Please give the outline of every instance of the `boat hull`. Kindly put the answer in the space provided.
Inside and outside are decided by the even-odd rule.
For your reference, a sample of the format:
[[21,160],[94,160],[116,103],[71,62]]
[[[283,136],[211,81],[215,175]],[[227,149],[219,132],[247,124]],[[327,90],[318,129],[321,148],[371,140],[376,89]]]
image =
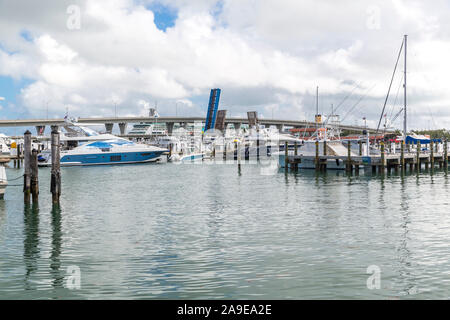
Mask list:
[[[60,165],[63,166],[78,166],[101,165],[109,165],[132,164],[154,162],[158,161],[161,156],[165,151],[140,151],[142,152],[112,153],[103,153],[81,154],[67,154],[61,156]],[[40,162],[38,166],[47,167],[52,165],[50,160],[46,162]]]

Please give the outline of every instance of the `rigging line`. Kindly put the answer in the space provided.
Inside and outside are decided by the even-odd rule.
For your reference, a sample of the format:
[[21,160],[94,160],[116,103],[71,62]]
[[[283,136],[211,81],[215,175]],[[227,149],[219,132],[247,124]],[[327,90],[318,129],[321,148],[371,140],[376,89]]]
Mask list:
[[353,106],[347,113],[342,120],[342,122],[344,121],[351,112],[353,112],[353,111],[356,107],[370,92],[376,85],[374,85],[362,96],[361,97]]
[[344,98],[337,106],[334,111],[336,112],[348,98],[352,95],[355,90],[359,87],[360,83],[357,83],[349,94],[345,97]]
[[402,73],[402,77],[400,82],[399,85],[396,96],[394,101],[394,105],[393,103],[390,114],[388,118],[389,119],[391,119],[398,99],[399,91],[402,85],[402,82],[404,78],[404,76]]
[[[336,114],[336,112],[346,99],[349,98],[361,83],[362,82],[360,82],[356,84],[352,90],[343,100],[339,105],[335,108],[333,113]],[[325,122],[322,124],[326,127],[328,124],[330,118],[331,117],[327,116]],[[317,132],[316,132],[310,137],[314,137]],[[369,91],[372,90],[375,85],[373,87],[369,89]]]
[[379,130],[380,125],[384,114],[385,109],[389,96],[392,85],[397,67],[398,65],[403,48],[404,44],[404,40],[403,39],[399,52],[398,57],[396,62],[391,80],[388,91],[385,101],[380,118],[378,123],[377,128],[375,135],[377,135]]

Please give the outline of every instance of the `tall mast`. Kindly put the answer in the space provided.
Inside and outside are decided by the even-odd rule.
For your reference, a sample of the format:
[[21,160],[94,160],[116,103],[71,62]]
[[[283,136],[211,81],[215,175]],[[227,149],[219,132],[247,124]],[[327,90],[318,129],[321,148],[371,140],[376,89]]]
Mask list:
[[404,124],[403,133],[405,141],[406,141],[407,129],[407,77],[407,35],[404,35]]

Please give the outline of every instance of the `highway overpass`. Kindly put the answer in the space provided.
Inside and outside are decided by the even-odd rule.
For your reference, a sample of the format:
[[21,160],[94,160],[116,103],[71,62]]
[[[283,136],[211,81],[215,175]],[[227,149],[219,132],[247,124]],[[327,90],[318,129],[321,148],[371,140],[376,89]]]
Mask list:
[[[190,123],[199,122],[204,123],[205,117],[161,117],[157,118],[143,117],[93,117],[91,118],[78,118],[78,124],[98,124],[105,125],[106,131],[111,132],[113,128],[114,124],[119,124],[121,134],[126,134],[127,124],[143,122],[152,122],[165,123],[170,134],[175,123],[182,125]],[[48,126],[62,126],[66,124],[65,119],[24,119],[20,120],[0,120],[0,127],[26,127],[35,126],[38,131]],[[286,127],[301,128],[310,128],[316,126],[315,122],[295,120],[271,119],[258,119],[259,123],[266,126],[276,126],[280,131]],[[225,118],[225,124],[233,124],[235,128],[239,127],[243,124],[248,124],[248,118]],[[341,124],[339,129],[355,133],[361,133],[365,128],[361,126],[357,126]],[[370,133],[376,133],[376,128],[367,128]],[[393,132],[393,130],[388,130],[388,132]]]

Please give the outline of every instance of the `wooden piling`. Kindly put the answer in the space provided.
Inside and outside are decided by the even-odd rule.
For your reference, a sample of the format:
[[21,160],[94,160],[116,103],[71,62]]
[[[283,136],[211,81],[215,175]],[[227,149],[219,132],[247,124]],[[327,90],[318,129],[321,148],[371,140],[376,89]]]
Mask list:
[[347,158],[346,171],[348,172],[352,172],[352,168],[351,153],[351,142],[349,141],[347,141]]
[[22,146],[21,144],[17,144],[17,169],[20,169],[21,167],[22,150]]
[[24,201],[25,205],[30,203],[31,189],[31,133],[28,129],[24,135],[24,184],[23,188],[24,196]]
[[420,172],[421,167],[420,154],[421,149],[421,145],[420,141],[417,141],[416,160],[416,171],[419,172]]
[[[299,142],[295,141],[294,148],[294,155],[297,156],[298,154],[298,143]],[[298,165],[297,161],[295,161],[294,168],[295,172],[298,172]]]
[[285,170],[287,173],[288,169],[289,162],[288,155],[288,143],[286,140],[285,145]]
[[61,184],[60,161],[60,136],[58,131],[54,130],[51,134],[51,157],[52,161],[51,178],[51,185],[52,201],[53,205],[59,205],[59,201],[61,193]]
[[362,149],[362,142],[363,141],[359,140],[359,156],[362,156],[362,152],[363,154]]
[[241,175],[241,144],[240,141],[237,145],[237,154],[238,170],[238,174]]
[[315,170],[318,171],[320,170],[319,155],[319,141],[316,141],[315,144],[316,149],[315,158]]
[[257,142],[256,140],[257,145],[256,149],[258,150],[256,150],[257,154],[257,160],[259,163],[260,157],[260,142],[259,135],[259,131],[258,129],[257,136]]
[[404,172],[406,172],[405,163],[404,151],[405,147],[405,142],[403,141],[401,141],[401,157],[400,161],[401,169],[402,174]]
[[385,146],[384,142],[381,142],[381,164],[379,169],[382,174],[384,173],[385,165],[386,165],[385,156]]
[[31,159],[31,188],[32,200],[34,204],[38,204],[39,189],[38,168],[38,151],[34,149],[32,150]]
[[444,142],[444,168],[447,169],[448,167],[448,155],[447,142],[447,138]]
[[224,141],[223,152],[223,161],[226,162],[227,156],[227,146],[226,141]]
[[430,157],[430,162],[431,168],[433,171],[434,167],[434,143],[433,139],[430,139],[430,152],[431,150]]

